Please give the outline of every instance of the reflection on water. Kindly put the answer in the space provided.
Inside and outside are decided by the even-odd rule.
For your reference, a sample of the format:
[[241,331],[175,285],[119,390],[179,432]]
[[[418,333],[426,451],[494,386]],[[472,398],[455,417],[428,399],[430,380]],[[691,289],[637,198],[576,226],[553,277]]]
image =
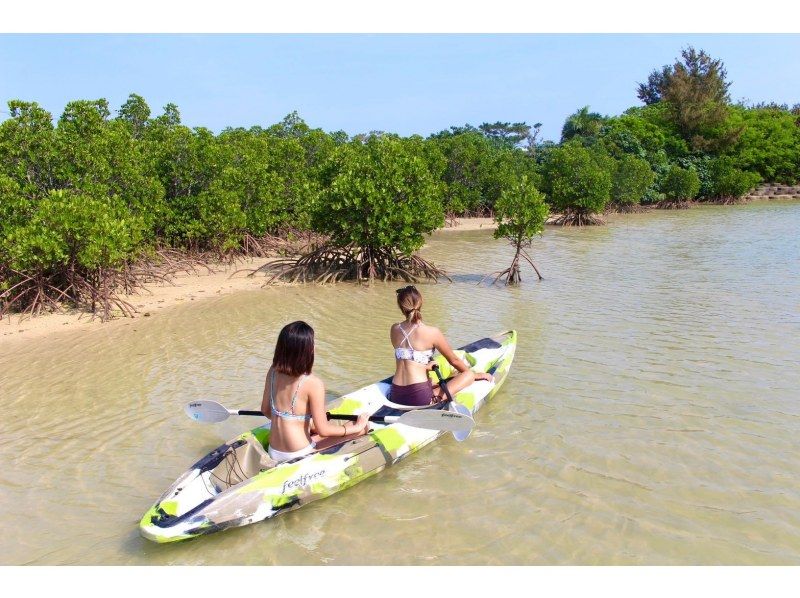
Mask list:
[[175,545],[157,546],[137,536],[138,518],[173,480],[198,457],[257,420],[236,417],[216,426],[197,425],[183,415],[182,406],[191,399],[212,398],[234,408],[254,408],[259,404],[265,371],[280,326],[294,319],[305,319],[317,329],[317,370],[334,396],[386,376],[394,367],[387,329],[398,318],[393,285],[277,288],[242,293],[177,307],[154,318],[27,342],[1,341],[0,374],[4,412],[0,442],[0,564],[347,564],[615,564],[800,563],[800,339],[800,203],[762,204],[614,217],[606,228],[548,229],[531,250],[545,278],[541,283],[529,270],[520,289],[476,285],[483,276],[508,265],[512,249],[486,231],[437,233],[423,252],[453,274],[453,283],[424,286],[424,316],[458,344],[511,327],[519,331],[520,343],[507,385],[477,416],[478,427],[465,444],[445,438],[393,468],[345,492],[267,522]]

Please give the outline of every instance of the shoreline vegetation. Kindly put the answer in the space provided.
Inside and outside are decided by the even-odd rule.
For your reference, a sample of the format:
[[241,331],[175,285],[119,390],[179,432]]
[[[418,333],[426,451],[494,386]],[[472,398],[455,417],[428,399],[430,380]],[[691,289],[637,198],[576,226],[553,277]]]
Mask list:
[[[135,326],[141,318],[158,317],[168,312],[171,307],[245,291],[255,291],[265,288],[266,278],[258,275],[252,276],[247,275],[277,258],[239,256],[235,259],[217,262],[179,272],[169,279],[149,281],[132,293],[121,297],[137,309],[131,318],[119,313],[106,320],[94,317],[90,310],[63,305],[59,311],[49,311],[35,317],[16,313],[10,314],[0,321],[0,347],[4,342],[37,340],[64,332],[77,330],[88,331],[104,326]],[[463,232],[486,231],[494,232],[499,227],[495,219],[487,217],[462,217],[447,226],[437,229],[434,233],[446,235]],[[787,196],[782,198],[766,197],[752,197],[740,203],[796,201],[800,198]],[[609,212],[610,218],[626,217],[632,213],[620,212]],[[640,212],[654,212],[655,207],[647,207]],[[710,205],[694,203],[691,207]]]
[[[64,305],[60,310],[47,312],[35,317],[17,313],[10,314],[0,321],[0,345],[4,340],[25,339],[38,339],[68,330],[88,330],[104,324],[129,325],[144,317],[156,317],[170,307],[244,291],[264,289],[266,280],[264,276],[247,276],[251,271],[255,271],[278,258],[240,256],[232,260],[205,263],[203,267],[187,268],[170,277],[145,283],[134,292],[120,297],[136,309],[132,317],[123,317],[123,313],[113,314],[119,316],[103,320],[92,316],[92,311]],[[492,218],[468,217],[459,219],[454,225],[440,228],[437,232],[448,234],[452,232],[495,230],[497,224]]]
[[636,92],[641,104],[617,116],[603,116],[584,107],[566,118],[559,143],[540,139],[540,124],[501,122],[454,126],[424,138],[377,131],[353,135],[310,128],[296,112],[270,127],[228,128],[219,133],[182,124],[178,107],[170,103],[154,118],[144,98],[133,93],[113,116],[106,99],[69,101],[58,121],[35,102],[10,100],[8,118],[0,124],[0,324],[65,308],[87,311],[102,321],[141,310],[136,291],[225,264],[258,259],[267,283],[447,279],[447,273],[417,254],[429,233],[470,217],[489,218],[496,239],[506,239],[514,249],[510,267],[497,264],[493,283],[519,284],[527,264],[542,278],[530,251],[533,239],[547,223],[568,226],[604,225],[607,213],[689,208],[696,203],[734,204],[766,181],[778,189],[800,184],[800,105],[731,103],[723,61],[689,47],[670,65],[654,70]]

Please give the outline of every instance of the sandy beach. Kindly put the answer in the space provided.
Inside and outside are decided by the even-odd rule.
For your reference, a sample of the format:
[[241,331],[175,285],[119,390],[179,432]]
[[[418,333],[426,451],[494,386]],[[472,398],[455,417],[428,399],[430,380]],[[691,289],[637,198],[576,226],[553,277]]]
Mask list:
[[[174,305],[244,290],[258,289],[264,284],[265,278],[261,273],[249,277],[245,271],[234,275],[238,270],[255,269],[267,262],[268,258],[248,258],[239,260],[233,264],[220,264],[212,265],[212,272],[200,267],[196,273],[179,273],[173,278],[172,283],[154,283],[146,285],[139,293],[120,296],[134,306],[138,309],[135,318],[148,317],[158,317],[160,311]],[[114,326],[126,321],[130,322],[130,318],[120,317],[104,322],[84,311],[73,309],[66,309],[62,312],[48,313],[35,317],[23,317],[13,314],[0,320],[0,344],[9,339],[35,339],[64,330],[71,330],[96,326]]]
[[494,230],[497,226],[497,224],[493,218],[481,217],[477,217],[473,218],[457,218],[455,226],[446,226],[442,228],[438,231],[462,231],[485,230]]

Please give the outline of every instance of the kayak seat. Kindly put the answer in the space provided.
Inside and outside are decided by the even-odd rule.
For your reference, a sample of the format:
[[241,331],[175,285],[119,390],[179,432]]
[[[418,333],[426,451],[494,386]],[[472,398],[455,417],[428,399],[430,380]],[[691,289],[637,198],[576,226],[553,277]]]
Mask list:
[[218,465],[210,471],[210,479],[219,493],[233,486],[253,477],[263,471],[276,466],[277,462],[270,458],[267,452],[254,436],[249,435],[238,443],[233,444]]
[[491,338],[484,338],[477,341],[471,343],[460,348],[464,351],[468,353],[473,353],[479,350],[484,349],[497,349],[503,346],[500,343]]

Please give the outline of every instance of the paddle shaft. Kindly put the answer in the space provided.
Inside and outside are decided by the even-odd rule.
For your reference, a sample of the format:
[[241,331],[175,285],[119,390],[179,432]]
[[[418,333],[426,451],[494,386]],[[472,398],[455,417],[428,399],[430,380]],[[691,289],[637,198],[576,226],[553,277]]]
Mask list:
[[[382,416],[380,417],[370,417],[368,421],[379,423],[391,423],[397,421],[400,416]],[[351,421],[357,421],[358,417],[357,415],[342,414],[333,414],[329,412],[326,412],[328,419],[341,419]],[[250,416],[260,416],[264,417],[264,415],[261,411],[247,410],[240,410],[233,412],[237,415]]]
[[453,398],[447,386],[446,380],[442,375],[438,365],[434,364],[432,368],[435,372],[439,380],[439,385],[443,390],[448,400],[453,402]]

